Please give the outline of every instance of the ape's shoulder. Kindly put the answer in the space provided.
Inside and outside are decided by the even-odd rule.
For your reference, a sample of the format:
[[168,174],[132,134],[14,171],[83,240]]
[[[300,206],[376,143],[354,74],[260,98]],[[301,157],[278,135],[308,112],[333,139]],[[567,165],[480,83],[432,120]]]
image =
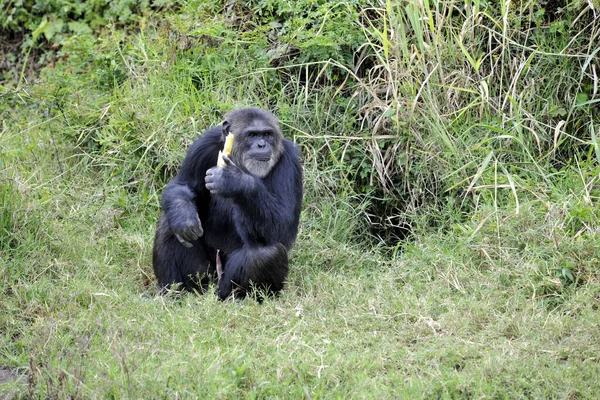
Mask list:
[[284,150],[278,163],[273,169],[272,173],[267,176],[267,180],[269,181],[269,185],[279,191],[293,190],[291,188],[292,186],[294,191],[301,190],[302,184],[302,168],[300,151],[297,145],[290,140],[284,139],[282,143],[283,143]]
[[286,139],[283,140],[284,150],[284,154],[290,161],[300,163],[300,151],[298,147],[295,143],[290,140]]
[[188,151],[190,153],[209,153],[220,150],[223,146],[222,128],[218,126],[210,128],[203,133],[190,147]]
[[195,191],[204,191],[204,175],[208,169],[216,165],[219,150],[223,147],[222,132],[221,127],[214,127],[209,129],[192,144],[188,150],[187,154],[181,166],[177,179],[191,185]]

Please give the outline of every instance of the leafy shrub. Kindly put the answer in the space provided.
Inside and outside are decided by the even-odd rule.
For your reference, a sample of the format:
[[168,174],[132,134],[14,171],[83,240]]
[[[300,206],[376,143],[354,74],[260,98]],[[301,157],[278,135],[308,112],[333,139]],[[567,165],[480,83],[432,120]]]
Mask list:
[[342,94],[351,93],[352,110],[357,110],[355,130],[342,129],[335,134],[355,137],[340,146],[333,140],[328,140],[328,150],[345,155],[336,161],[356,192],[368,196],[370,205],[367,214],[376,233],[390,245],[415,228],[428,228],[446,225],[451,215],[468,215],[483,198],[495,203],[518,208],[519,203],[535,198],[531,184],[540,180],[549,182],[548,167],[563,168],[577,159],[596,162],[598,114],[593,112],[597,105],[593,68],[594,50],[589,46],[590,38],[600,38],[600,26],[590,3],[579,1],[546,13],[540,2],[514,3],[470,2],[463,4],[432,0],[420,3],[379,1],[360,7],[358,14],[367,42],[362,46],[361,57],[341,66],[349,78],[339,89]]
[[168,2],[161,0],[121,0],[117,1],[101,0],[78,0],[66,2],[55,0],[13,0],[0,9],[0,34],[8,38],[10,45],[2,51],[7,53],[7,62],[0,65],[0,81],[12,77],[8,73],[19,64],[27,63],[33,48],[42,50],[33,53],[40,66],[45,65],[53,60],[55,51],[71,37],[76,36],[89,35],[110,24],[117,24],[123,26],[131,25],[136,23],[145,24],[144,17],[147,11],[165,8],[168,4],[178,6],[180,1]]
[[[57,105],[71,124],[81,124],[82,132],[74,135],[79,145],[98,159],[118,159],[126,171],[146,172],[167,180],[175,167],[177,157],[169,151],[189,142],[205,126],[218,122],[224,111],[242,105],[258,105],[276,110],[285,129],[302,145],[307,167],[336,172],[337,180],[328,180],[319,190],[355,200],[376,237],[393,246],[413,230],[446,227],[475,210],[482,201],[512,208],[537,197],[537,181],[550,182],[550,175],[579,159],[595,164],[600,158],[596,137],[599,125],[593,77],[594,55],[587,38],[597,38],[600,29],[587,2],[575,2],[547,13],[537,2],[495,4],[484,2],[455,3],[431,0],[421,3],[373,1],[334,2],[325,0],[234,2],[211,2],[200,0],[182,4],[183,14],[167,14],[140,24],[140,38],[115,29],[104,29],[99,39],[72,37],[63,41],[63,51],[70,58],[57,64],[56,70],[64,75],[57,89]],[[107,107],[101,98],[119,86],[123,100],[113,98]],[[86,99],[61,97],[71,83],[76,94],[86,91]],[[128,3],[137,11],[153,7],[143,3]],[[169,115],[169,130],[157,116]],[[94,95],[98,104],[95,108],[85,105]],[[137,21],[139,14],[131,14],[126,21]],[[103,13],[115,12],[104,3]]]

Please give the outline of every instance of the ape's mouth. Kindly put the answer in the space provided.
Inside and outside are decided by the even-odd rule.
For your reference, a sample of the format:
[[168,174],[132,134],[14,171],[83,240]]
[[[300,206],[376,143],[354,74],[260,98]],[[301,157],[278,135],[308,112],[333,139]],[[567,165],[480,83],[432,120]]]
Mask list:
[[251,155],[250,158],[255,161],[264,162],[266,162],[270,160],[271,159],[271,155],[270,152],[268,153],[261,153],[263,154],[258,153]]

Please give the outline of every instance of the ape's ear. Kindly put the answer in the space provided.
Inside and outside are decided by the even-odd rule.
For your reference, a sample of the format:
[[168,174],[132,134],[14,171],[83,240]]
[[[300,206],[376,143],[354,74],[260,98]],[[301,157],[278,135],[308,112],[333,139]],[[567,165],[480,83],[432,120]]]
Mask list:
[[225,140],[225,138],[230,132],[230,125],[229,121],[225,120],[222,124],[222,139]]

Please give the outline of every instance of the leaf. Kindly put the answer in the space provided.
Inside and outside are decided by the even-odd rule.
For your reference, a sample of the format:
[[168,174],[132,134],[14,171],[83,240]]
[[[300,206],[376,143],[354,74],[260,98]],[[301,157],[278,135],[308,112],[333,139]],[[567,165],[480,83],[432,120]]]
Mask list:
[[576,105],[580,105],[588,100],[588,98],[589,98],[587,93],[579,93],[578,95],[577,93],[576,99],[575,101]]
[[68,23],[68,27],[70,31],[74,33],[80,35],[93,33],[91,29],[86,23],[82,22],[73,21]]
[[32,32],[32,37],[34,42],[39,36],[39,35],[43,33],[46,29],[48,26],[48,21],[46,17],[44,16],[38,27]]
[[59,18],[50,22],[47,27],[43,32],[45,37],[47,41],[51,41],[53,37],[54,37],[56,33],[61,33],[63,29],[64,25],[64,20],[63,20]]

